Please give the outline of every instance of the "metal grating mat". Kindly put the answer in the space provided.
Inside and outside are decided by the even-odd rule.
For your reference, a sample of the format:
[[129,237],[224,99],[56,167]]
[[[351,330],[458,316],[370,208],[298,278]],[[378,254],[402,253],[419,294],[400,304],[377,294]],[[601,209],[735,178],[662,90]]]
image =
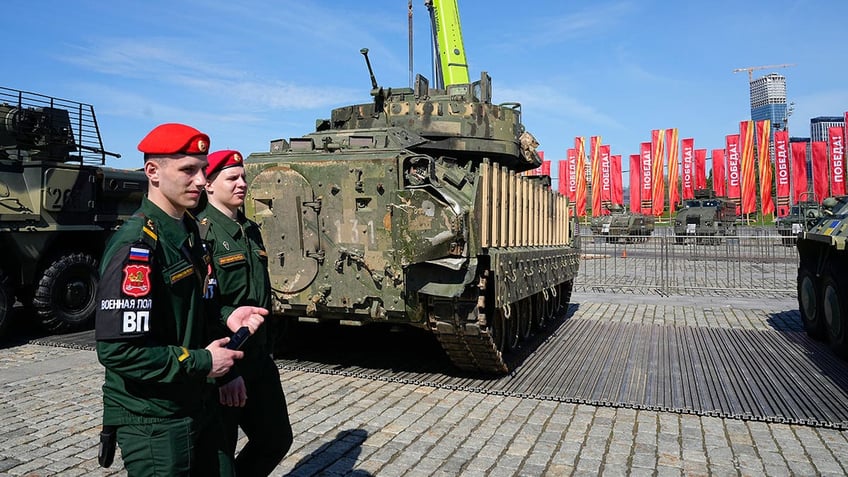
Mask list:
[[[299,341],[313,350],[276,360],[282,369],[343,375],[517,397],[751,420],[800,424],[848,430],[848,363],[838,359],[822,344],[809,339],[803,332],[616,323],[572,318],[553,322],[554,332],[529,348],[524,356],[513,358],[517,369],[506,377],[489,378],[457,373],[450,369],[436,345],[419,336],[409,343],[394,337],[394,349],[386,350],[386,336],[380,336],[368,344],[341,331],[328,338],[326,330],[314,337],[305,336]],[[31,343],[93,350],[93,331],[34,339]]]
[[331,360],[313,361],[294,359],[277,360],[282,369],[309,371],[520,397],[771,422],[791,423],[848,430],[848,364],[838,359],[823,345],[807,338],[803,332],[789,332],[601,322],[596,320],[570,319],[561,323],[553,334],[525,357],[514,372],[505,377],[488,379],[464,375],[450,375],[430,371],[426,365],[417,370],[395,365],[388,369],[370,368],[368,363],[350,357],[342,362]]

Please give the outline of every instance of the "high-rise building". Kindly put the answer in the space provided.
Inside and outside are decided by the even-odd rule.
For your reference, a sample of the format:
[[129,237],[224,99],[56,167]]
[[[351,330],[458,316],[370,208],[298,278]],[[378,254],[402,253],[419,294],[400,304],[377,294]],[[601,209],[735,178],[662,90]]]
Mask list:
[[786,85],[786,77],[776,73],[771,73],[750,82],[751,119],[755,121],[770,119],[773,131],[784,130],[787,126],[789,115],[787,104]]
[[821,116],[810,119],[810,137],[812,141],[828,141],[828,128],[833,127],[841,127],[845,126],[844,117],[836,116],[837,117],[829,116]]

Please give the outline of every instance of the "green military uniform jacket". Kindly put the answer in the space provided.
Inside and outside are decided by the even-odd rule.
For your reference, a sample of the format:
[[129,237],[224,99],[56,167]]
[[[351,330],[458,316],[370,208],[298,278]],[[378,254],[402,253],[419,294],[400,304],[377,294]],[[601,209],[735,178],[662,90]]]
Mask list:
[[96,332],[98,358],[105,368],[103,425],[140,424],[193,415],[202,412],[204,404],[213,390],[207,377],[211,367],[211,353],[204,349],[211,341],[208,320],[218,321],[219,317],[207,318],[203,296],[209,258],[204,251],[195,220],[188,214],[180,221],[173,219],[145,197],[138,212],[114,234],[107,245],[101,264],[101,279],[97,291]]
[[[217,282],[216,299],[221,305],[221,316],[227,317],[235,308],[246,305],[262,307],[271,310],[270,280],[267,269],[268,257],[262,240],[259,226],[239,212],[237,221],[232,220],[209,203],[197,216],[201,223],[208,228],[204,238],[210,250],[215,278]],[[250,363],[257,357],[268,353],[267,324],[262,326],[251,336],[242,349],[245,353],[244,358],[234,366],[237,372],[243,375],[253,367]]]

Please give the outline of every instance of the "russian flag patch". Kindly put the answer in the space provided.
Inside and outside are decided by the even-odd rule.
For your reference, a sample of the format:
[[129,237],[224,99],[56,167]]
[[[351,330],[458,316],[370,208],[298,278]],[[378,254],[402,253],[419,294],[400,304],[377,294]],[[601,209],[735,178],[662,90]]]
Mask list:
[[133,261],[148,262],[149,260],[150,251],[148,249],[132,247],[130,249],[129,259]]

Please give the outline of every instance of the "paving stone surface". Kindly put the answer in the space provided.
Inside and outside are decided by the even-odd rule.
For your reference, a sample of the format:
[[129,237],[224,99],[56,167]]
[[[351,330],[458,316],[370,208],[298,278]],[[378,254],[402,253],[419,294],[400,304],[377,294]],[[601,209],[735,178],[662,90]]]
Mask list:
[[[295,435],[294,445],[273,476],[454,476],[683,475],[811,475],[840,476],[848,474],[848,431],[823,428],[537,400],[301,371],[284,370],[281,374]],[[97,467],[96,446],[100,423],[103,370],[92,351],[28,344],[0,347],[0,476],[126,475],[119,454],[110,470]],[[576,318],[745,329],[775,328],[775,317],[798,306],[792,299],[752,298],[705,300],[701,297],[663,297],[647,294],[634,303],[634,295],[575,293],[572,301],[580,304]]]

